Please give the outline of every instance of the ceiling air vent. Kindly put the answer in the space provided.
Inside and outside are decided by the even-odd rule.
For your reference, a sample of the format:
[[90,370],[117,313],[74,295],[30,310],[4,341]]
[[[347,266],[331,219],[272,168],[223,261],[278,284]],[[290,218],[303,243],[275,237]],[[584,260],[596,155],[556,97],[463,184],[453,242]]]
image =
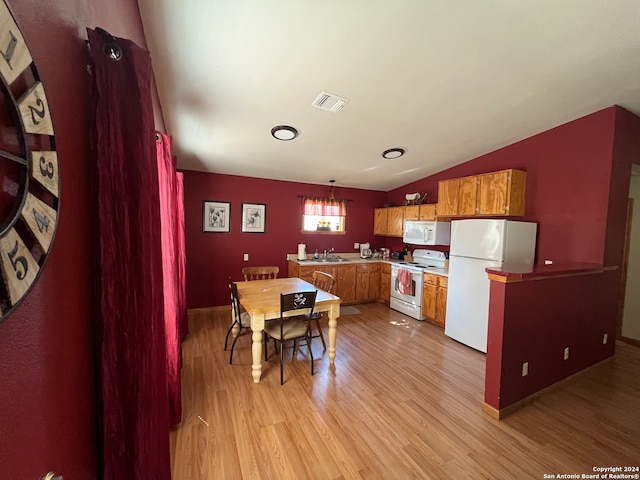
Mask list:
[[350,100],[322,91],[318,96],[313,102],[312,105],[318,108],[336,113],[344,107]]

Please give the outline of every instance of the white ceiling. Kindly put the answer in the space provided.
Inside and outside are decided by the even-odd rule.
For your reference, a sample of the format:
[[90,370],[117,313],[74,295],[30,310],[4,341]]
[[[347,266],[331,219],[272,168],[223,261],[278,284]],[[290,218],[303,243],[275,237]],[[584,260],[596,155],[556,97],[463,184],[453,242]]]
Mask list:
[[[640,1],[636,0],[331,0],[323,2],[304,0],[138,0],[158,86],[167,132],[172,135],[179,167],[183,169],[322,184],[335,179],[336,185],[387,191],[616,103],[640,116]],[[310,105],[322,90],[350,100],[337,114]],[[299,137],[286,143],[270,136],[272,126],[288,124],[299,130]],[[382,159],[381,152],[390,147],[404,147],[408,153],[397,160]]]

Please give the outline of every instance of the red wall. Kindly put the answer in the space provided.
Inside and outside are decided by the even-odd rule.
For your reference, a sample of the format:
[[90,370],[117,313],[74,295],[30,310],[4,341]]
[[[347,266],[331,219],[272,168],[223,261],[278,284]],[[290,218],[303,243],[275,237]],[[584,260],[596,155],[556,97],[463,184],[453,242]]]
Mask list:
[[101,26],[117,36],[127,37],[141,45],[145,44],[136,0],[111,0],[107,2],[84,0],[60,0],[49,2],[37,0],[7,0],[29,46],[45,87],[55,129],[61,177],[61,208],[55,241],[42,275],[17,310],[0,324],[0,479],[38,479],[51,470],[70,479],[96,479],[96,417],[91,288],[90,233],[88,226],[90,222],[88,178],[89,121],[90,117],[86,69],[87,62],[86,27]]
[[[617,299],[618,271],[604,273],[509,283],[491,282],[488,342],[485,387],[485,402],[497,409],[502,409],[554,383],[613,355],[615,347],[615,320],[617,312]],[[528,376],[522,377],[522,365],[525,361],[529,363]],[[565,361],[563,356],[565,347],[569,347],[569,358]],[[609,339],[607,345],[601,342],[606,332]]]
[[[428,202],[436,202],[438,180],[453,178],[511,168],[527,171],[526,212],[524,220],[538,222],[537,263],[551,258],[555,263],[574,261],[600,263],[603,259],[608,211],[615,123],[617,114],[632,122],[628,117],[638,118],[618,107],[610,107],[474,159],[452,168],[389,192],[389,200],[400,205],[406,193],[421,192],[428,194]],[[624,196],[628,190],[629,170],[626,170],[627,185],[619,185],[619,193]],[[397,249],[399,245],[396,241],[391,245]]]
[[[184,171],[185,195],[185,227],[187,262],[187,296],[188,308],[197,308],[227,305],[229,301],[228,278],[242,280],[242,267],[260,265],[276,265],[280,267],[280,276],[287,276],[286,254],[297,253],[297,244],[306,243],[308,253],[313,253],[316,248],[321,252],[332,247],[339,253],[358,252],[353,247],[354,243],[370,242],[373,249],[384,246],[383,239],[373,236],[373,208],[384,204],[385,192],[336,187],[336,198],[351,200],[347,204],[346,235],[330,235],[314,233],[301,233],[301,200],[297,195],[314,196],[328,196],[328,186],[189,171]],[[231,233],[202,233],[202,202],[206,200],[231,202]],[[242,202],[266,204],[266,233],[241,233]],[[249,254],[249,262],[242,261],[245,253]]]
[[[510,283],[491,282],[485,402],[497,409],[504,408],[566,377],[614,355],[621,269],[616,269],[600,274]],[[556,129],[569,133],[569,138],[594,145],[594,154],[580,162],[575,161],[573,168],[582,172],[585,164],[597,179],[580,175],[581,183],[572,181],[576,177],[570,167],[564,169],[565,184],[572,188],[546,190],[545,202],[534,202],[541,228],[539,252],[547,245],[553,245],[568,258],[620,267],[624,244],[631,163],[640,161],[640,118],[617,106]],[[546,229],[546,218],[554,218],[548,197],[570,203],[572,196],[587,203],[588,209],[583,213],[574,208],[563,224],[554,229]],[[598,135],[590,127],[595,119],[600,119],[602,134],[600,140],[592,140],[587,134]],[[521,377],[522,362],[529,362],[529,376]],[[565,234],[565,230],[581,233],[575,239]],[[570,349],[569,359],[565,361],[562,354],[565,347]],[[606,346],[601,342],[605,333],[610,337]],[[591,195],[599,198],[597,203],[589,201]],[[572,244],[561,250],[563,240]],[[538,258],[557,258],[539,254]],[[584,257],[574,258],[581,251]]]

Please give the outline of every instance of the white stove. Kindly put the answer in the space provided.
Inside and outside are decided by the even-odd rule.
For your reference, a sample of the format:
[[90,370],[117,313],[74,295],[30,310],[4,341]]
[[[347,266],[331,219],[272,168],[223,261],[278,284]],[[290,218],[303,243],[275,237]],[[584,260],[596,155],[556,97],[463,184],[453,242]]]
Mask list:
[[410,316],[418,320],[425,320],[422,311],[423,272],[433,271],[435,273],[439,273],[443,272],[445,265],[446,255],[442,252],[434,250],[420,249],[416,249],[413,253],[413,261],[407,262],[402,261],[392,264],[391,271],[391,283],[390,308]]

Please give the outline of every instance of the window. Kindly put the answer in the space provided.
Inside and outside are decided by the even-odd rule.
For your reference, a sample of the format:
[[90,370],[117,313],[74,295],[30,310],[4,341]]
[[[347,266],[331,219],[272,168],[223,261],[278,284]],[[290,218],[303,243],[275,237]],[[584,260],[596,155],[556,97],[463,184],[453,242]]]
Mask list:
[[344,233],[346,225],[346,201],[327,198],[304,197],[303,206],[303,231]]

